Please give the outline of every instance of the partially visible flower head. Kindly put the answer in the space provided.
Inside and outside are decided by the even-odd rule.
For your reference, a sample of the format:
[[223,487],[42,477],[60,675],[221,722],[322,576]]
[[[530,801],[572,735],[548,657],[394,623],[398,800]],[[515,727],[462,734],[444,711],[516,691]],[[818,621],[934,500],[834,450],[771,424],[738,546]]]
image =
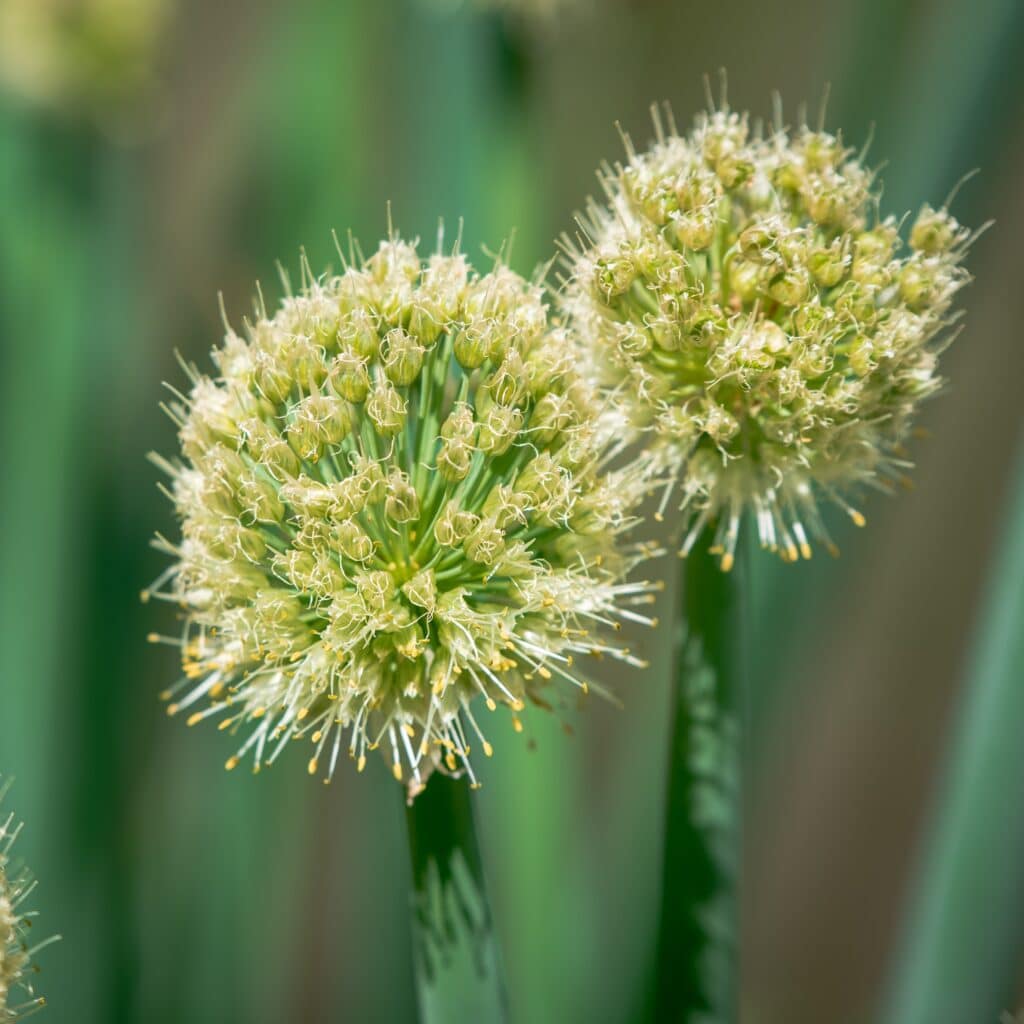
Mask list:
[[38,103],[67,107],[79,112],[83,110],[104,120],[120,116],[128,106],[135,106],[153,90],[158,45],[171,12],[170,0],[4,0],[0,5],[0,83]]
[[[49,942],[38,943],[34,948],[30,947],[28,935],[35,914],[26,908],[26,902],[34,890],[35,882],[27,871],[14,865],[11,860],[11,849],[21,829],[12,814],[0,820],[0,1022],[14,1022],[45,1004],[43,998],[35,995],[31,981],[34,954]],[[4,784],[0,789],[0,800],[8,788]]]
[[650,621],[631,608],[652,601],[651,584],[626,582],[625,575],[644,552],[619,542],[647,483],[635,464],[609,470],[619,431],[602,414],[598,397],[575,371],[573,352],[560,331],[549,328],[540,290],[501,264],[480,276],[457,251],[421,260],[415,245],[391,239],[367,260],[351,258],[343,274],[314,279],[304,264],[303,288],[269,317],[261,303],[245,340],[230,330],[215,354],[216,379],[191,371],[193,389],[170,407],[180,429],[183,460],[159,461],[173,479],[172,496],[182,523],[181,543],[158,542],[177,559],[152,592],[181,604],[185,620],[181,644],[185,673],[170,711],[190,711],[190,722],[217,716],[222,729],[248,732],[229,769],[248,753],[258,769],[294,738],[312,742],[309,771],[332,775],[343,748],[363,767],[367,751],[384,742],[396,778],[411,777],[414,793],[434,766],[471,775],[470,746],[492,753],[471,705],[520,711],[527,701],[547,707],[553,682],[587,690],[577,658],[605,654],[639,665],[638,659],[600,634],[623,618]]
[[619,383],[636,427],[646,431],[650,450],[666,475],[662,512],[673,491],[681,496],[685,534],[681,553],[688,552],[707,523],[718,523],[715,547],[730,568],[743,514],[755,517],[760,543],[790,560],[810,556],[812,538],[833,549],[816,505],[821,496],[833,500],[862,525],[863,517],[842,495],[861,483],[888,487],[908,466],[902,446],[915,408],[941,385],[936,366],[954,295],[967,279],[962,263],[971,236],[946,210],[924,206],[909,226],[909,248],[900,239],[901,222],[880,215],[874,176],[838,137],[808,128],[751,131],[746,116],[724,109],[701,115],[687,137],[655,116],[657,140],[647,152],[636,153],[627,139],[627,163],[601,174],[608,204],[590,204],[585,245],[565,244],[570,273],[564,301],[574,328],[607,380]]

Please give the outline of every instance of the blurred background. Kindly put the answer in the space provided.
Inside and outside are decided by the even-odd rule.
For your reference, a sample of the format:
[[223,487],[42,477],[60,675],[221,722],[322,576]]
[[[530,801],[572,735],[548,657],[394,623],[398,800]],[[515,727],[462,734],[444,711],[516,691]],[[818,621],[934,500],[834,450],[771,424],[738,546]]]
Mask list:
[[[217,293],[236,324],[249,309],[255,281],[279,296],[275,259],[294,269],[302,245],[316,268],[335,259],[330,230],[351,228],[371,249],[385,232],[387,201],[402,232],[427,238],[462,216],[468,253],[515,236],[511,263],[525,274],[554,254],[554,241],[595,186],[594,168],[622,152],[614,122],[646,143],[651,101],[670,100],[681,125],[705,104],[702,75],[727,68],[731,105],[768,117],[776,89],[792,121],[802,101],[815,112],[831,82],[827,124],[884,166],[886,212],[938,203],[973,168],[952,209],[968,225],[997,221],[972,250],[964,329],[943,362],[951,387],[924,411],[912,493],[867,502],[868,529],[840,533],[844,557],[788,567],[755,556],[754,776],[743,945],[745,1018],[760,1024],[996,1024],[1024,995],[1024,564],[1022,272],[1018,246],[1024,234],[1024,7],[1016,0],[888,0],[692,3],[687,0],[576,1],[552,16],[535,0],[526,16],[411,0],[219,0],[0,0],[0,771],[17,779],[8,803],[28,823],[19,849],[39,877],[40,928],[65,936],[44,954],[40,983],[52,1022],[406,1022],[414,1016],[401,795],[382,763],[317,786],[293,760],[257,777],[224,774],[225,737],[167,720],[156,694],[177,675],[174,651],[145,644],[147,631],[168,629],[170,610],[139,604],[139,592],[164,566],[148,539],[175,526],[145,453],[175,449],[160,382],[182,383],[173,350],[203,365],[221,335]],[[656,910],[670,669],[665,633],[635,636],[654,667],[612,678],[626,711],[592,700],[568,738],[557,723],[538,717],[523,740],[507,729],[477,800],[516,1022],[630,1022],[640,1009]]]

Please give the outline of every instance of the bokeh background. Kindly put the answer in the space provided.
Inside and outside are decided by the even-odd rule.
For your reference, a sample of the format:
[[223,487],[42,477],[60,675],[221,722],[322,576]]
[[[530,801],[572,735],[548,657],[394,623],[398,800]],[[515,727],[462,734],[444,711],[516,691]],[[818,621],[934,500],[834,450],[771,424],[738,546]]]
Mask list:
[[[139,604],[139,592],[163,567],[150,535],[175,528],[146,451],[174,449],[172,424],[158,411],[163,381],[182,382],[173,351],[202,362],[221,334],[217,293],[236,324],[248,310],[255,280],[277,298],[276,258],[294,269],[302,245],[316,268],[335,258],[330,231],[350,228],[372,248],[385,231],[387,201],[402,232],[427,238],[463,217],[466,249],[475,255],[514,234],[513,265],[526,274],[546,259],[595,184],[594,168],[622,152],[614,123],[646,142],[651,101],[669,100],[682,124],[705,103],[702,76],[727,67],[730,103],[768,117],[776,89],[792,121],[804,100],[815,114],[831,82],[827,124],[884,166],[886,211],[940,203],[969,170],[952,209],[968,224],[996,223],[972,249],[964,328],[943,362],[951,387],[924,411],[912,493],[869,499],[866,531],[842,526],[843,558],[788,567],[755,557],[754,773],[743,950],[745,1019],[762,1024],[996,1024],[1024,993],[1024,494],[1021,471],[1024,190],[1024,7],[1016,0],[735,0],[731,3],[578,1],[556,17],[524,17],[409,0],[219,0],[0,0],[0,771],[17,779],[8,804],[29,822],[19,848],[39,877],[40,927],[65,936],[44,954],[40,982],[55,1022],[406,1022],[413,1014],[401,797],[382,763],[317,786],[294,758],[256,778],[223,772],[225,737],[166,719],[156,694],[176,675],[174,651],[145,644],[147,631],[168,628],[169,609]],[[654,667],[614,678],[625,712],[592,700],[568,736],[551,720],[500,737],[478,801],[515,1022],[630,1022],[640,1009],[656,910],[670,675],[665,633],[635,636]]]

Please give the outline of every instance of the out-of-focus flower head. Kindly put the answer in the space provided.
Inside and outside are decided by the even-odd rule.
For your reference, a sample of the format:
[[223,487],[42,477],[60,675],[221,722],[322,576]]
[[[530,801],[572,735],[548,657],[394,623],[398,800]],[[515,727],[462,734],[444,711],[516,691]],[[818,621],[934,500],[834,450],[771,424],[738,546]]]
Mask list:
[[837,503],[860,525],[864,516],[847,501],[850,492],[865,484],[887,488],[909,467],[903,444],[918,404],[940,387],[936,356],[948,341],[952,298],[968,278],[961,264],[972,237],[945,208],[923,207],[909,225],[909,246],[901,238],[901,221],[879,214],[879,191],[872,173],[838,136],[805,125],[789,131],[778,118],[774,130],[751,129],[747,117],[724,108],[700,115],[688,136],[655,112],[656,142],[641,154],[626,139],[627,161],[600,174],[608,203],[589,205],[582,242],[565,241],[568,276],[563,300],[572,326],[601,378],[620,387],[624,402],[666,479],[661,512],[674,493],[682,500],[685,555],[708,523],[718,523],[714,543],[726,570],[731,566],[742,516],[753,516],[761,544],[791,561],[810,554],[815,538],[834,550],[817,507],[822,497]]
[[156,84],[157,50],[171,14],[171,0],[4,0],[0,5],[0,85],[36,103],[85,113],[110,126],[149,101]]
[[[11,859],[12,847],[21,830],[21,825],[10,814],[0,820],[0,1022],[18,1021],[44,1005],[44,999],[34,993],[32,982],[34,954],[56,939],[49,939],[32,947],[28,941],[29,931],[35,915],[26,905],[36,885],[29,872],[13,863]],[[0,801],[6,793],[8,785],[0,785]]]
[[315,279],[304,262],[302,288],[270,316],[260,301],[245,340],[228,328],[213,380],[190,368],[192,388],[169,408],[180,429],[182,459],[159,462],[172,478],[171,494],[183,527],[180,543],[158,542],[176,561],[151,590],[182,607],[184,678],[168,694],[171,712],[188,711],[190,723],[209,717],[246,737],[228,767],[250,754],[257,769],[297,738],[312,744],[308,771],[332,774],[343,749],[363,768],[367,751],[383,743],[397,779],[407,779],[414,794],[434,768],[472,775],[470,748],[492,749],[478,720],[479,708],[509,707],[517,731],[526,702],[547,707],[557,688],[588,689],[581,657],[607,655],[637,666],[639,659],[603,635],[623,619],[650,621],[632,608],[652,601],[652,584],[627,582],[625,576],[646,550],[621,542],[648,483],[635,463],[610,468],[623,430],[575,368],[575,354],[561,331],[549,327],[541,290],[499,262],[490,273],[477,274],[457,250],[420,259],[416,246],[391,238],[369,260],[350,252],[343,274]]

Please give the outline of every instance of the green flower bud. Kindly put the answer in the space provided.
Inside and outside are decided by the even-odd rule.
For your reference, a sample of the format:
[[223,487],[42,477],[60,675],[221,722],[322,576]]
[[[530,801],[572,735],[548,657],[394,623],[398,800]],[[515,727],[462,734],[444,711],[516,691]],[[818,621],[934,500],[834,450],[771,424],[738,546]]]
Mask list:
[[407,404],[390,381],[378,379],[365,405],[366,412],[378,434],[384,437],[394,436],[404,429],[407,410]]
[[456,547],[476,528],[480,518],[472,513],[460,509],[456,501],[452,500],[448,502],[442,514],[434,525],[434,534],[438,543],[444,547]]
[[494,519],[483,519],[464,542],[463,548],[468,558],[475,562],[487,565],[493,565],[504,549],[504,533],[497,525]]
[[489,455],[498,456],[504,454],[512,444],[523,424],[523,414],[521,410],[498,405],[490,405],[479,428],[478,445],[479,450]]
[[464,370],[474,370],[483,364],[489,356],[492,339],[488,333],[487,329],[482,323],[473,323],[455,335],[453,347],[455,357]]
[[367,533],[353,520],[349,519],[337,524],[333,529],[331,537],[338,549],[345,557],[358,562],[364,562],[371,558],[374,552],[374,543]]
[[808,263],[808,268],[816,284],[824,288],[831,288],[838,284],[849,270],[850,260],[848,254],[844,252],[843,239],[839,237],[830,246],[818,249],[811,253]]
[[418,495],[414,487],[410,484],[408,476],[400,471],[395,471],[387,478],[387,494],[385,500],[385,516],[394,523],[400,524],[418,520],[420,512]]
[[242,514],[249,522],[280,523],[284,517],[284,507],[278,493],[278,488],[266,478],[248,471],[241,478],[239,492],[239,502]]
[[350,311],[340,323],[337,334],[338,348],[351,353],[363,360],[373,360],[380,354],[380,340],[374,320],[370,312],[359,307]]
[[382,360],[386,374],[390,381],[398,387],[409,386],[418,376],[423,363],[424,348],[410,335],[399,328],[388,333],[382,344]]
[[549,443],[561,432],[568,429],[574,422],[575,411],[572,401],[566,396],[551,392],[543,396],[533,409],[530,420],[530,436],[542,443]]
[[431,616],[436,609],[438,596],[438,590],[434,572],[428,568],[418,573],[402,585],[402,591],[416,607],[425,609]]
[[937,255],[946,254],[956,247],[965,244],[969,236],[969,232],[960,226],[957,220],[944,209],[936,210],[926,204],[921,210],[911,230],[910,237],[910,245],[913,250],[929,255]]
[[353,418],[351,407],[345,402],[334,397],[317,394],[313,394],[304,399],[293,408],[291,422],[286,431],[288,442],[300,458],[312,462],[317,462],[328,448],[337,447],[352,430]]
[[462,480],[468,475],[475,450],[472,445],[460,439],[443,441],[437,459],[437,468],[442,477],[449,482]]
[[527,389],[527,374],[522,358],[516,350],[512,349],[507,352],[500,365],[485,383],[484,388],[491,399],[499,405],[515,406],[525,394]]
[[360,403],[366,399],[370,388],[370,380],[366,365],[366,359],[350,351],[343,351],[334,358],[328,378],[333,389],[337,395],[349,402]]

